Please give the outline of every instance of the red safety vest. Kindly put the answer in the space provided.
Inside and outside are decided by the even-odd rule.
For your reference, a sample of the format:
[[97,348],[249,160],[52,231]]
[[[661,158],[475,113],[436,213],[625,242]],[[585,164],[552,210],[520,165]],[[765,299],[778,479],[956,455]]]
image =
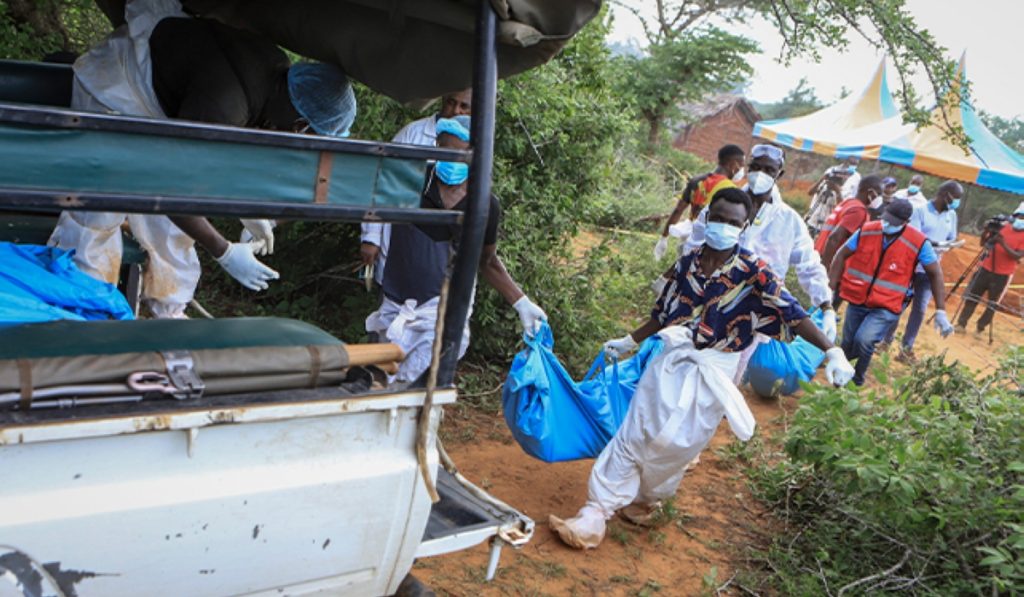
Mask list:
[[847,259],[840,284],[840,297],[851,304],[874,308],[883,308],[899,314],[902,310],[911,288],[913,275],[920,251],[927,239],[923,233],[909,225],[883,250],[882,221],[866,223],[860,230],[857,248]]
[[848,211],[859,208],[865,210],[865,221],[867,221],[867,209],[861,201],[855,197],[846,199],[836,206],[830,214],[823,225],[819,234],[815,241],[814,247],[820,256],[824,254],[825,249],[830,233],[838,227],[838,224]]

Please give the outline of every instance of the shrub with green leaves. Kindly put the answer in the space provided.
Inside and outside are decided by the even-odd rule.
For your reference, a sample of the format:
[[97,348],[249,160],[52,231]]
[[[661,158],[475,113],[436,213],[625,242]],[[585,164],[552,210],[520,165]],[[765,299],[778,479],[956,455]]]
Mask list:
[[891,378],[882,370],[878,388],[862,392],[809,385],[785,436],[785,458],[773,464],[762,463],[753,469],[755,489],[786,525],[765,555],[773,571],[772,580],[784,594],[860,594],[886,591],[913,594],[1015,594],[1024,590],[1024,439],[1020,433],[1024,410],[1024,349],[1018,347],[989,376],[977,378],[957,363],[946,364],[941,356],[925,359],[904,377]]

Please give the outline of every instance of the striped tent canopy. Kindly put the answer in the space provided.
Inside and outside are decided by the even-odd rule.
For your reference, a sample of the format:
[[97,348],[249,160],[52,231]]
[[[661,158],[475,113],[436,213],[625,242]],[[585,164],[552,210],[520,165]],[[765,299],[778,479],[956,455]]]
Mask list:
[[[804,117],[756,123],[753,134],[792,148],[841,158],[851,155],[898,165],[937,176],[954,179],[998,190],[1024,195],[1024,157],[1004,144],[986,127],[968,102],[951,100],[967,80],[965,54],[960,61],[954,84],[945,101],[940,102],[932,111],[931,123],[919,129],[902,121],[885,80],[884,65],[880,65],[864,92],[852,100],[850,96],[834,105]],[[947,139],[945,122],[962,127],[970,142],[967,151]]]
[[832,156],[837,155],[838,146],[847,144],[846,140],[851,132],[857,131],[869,126],[899,118],[899,111],[887,84],[884,56],[870,81],[860,94],[852,94],[832,105],[810,114],[799,117],[757,122],[754,127],[753,135],[792,148]]
[[[955,100],[958,88],[967,82],[965,56],[962,55],[954,85],[945,101],[939,103],[933,110],[930,124],[920,129],[912,125],[904,125],[898,117],[848,133],[844,142],[836,148],[835,156],[855,155],[894,164],[941,177],[954,179],[1016,194],[1024,194],[1024,157],[1003,143],[986,127],[968,102]],[[943,126],[945,122],[962,127],[970,142],[966,150],[947,139]]]

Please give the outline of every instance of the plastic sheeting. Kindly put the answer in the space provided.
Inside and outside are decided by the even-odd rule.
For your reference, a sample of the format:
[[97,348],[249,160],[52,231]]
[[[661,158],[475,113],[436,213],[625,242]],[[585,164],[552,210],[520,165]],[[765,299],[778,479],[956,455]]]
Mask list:
[[553,352],[553,334],[546,323],[534,338],[523,337],[527,347],[516,355],[503,389],[503,407],[505,419],[516,440],[527,453],[545,462],[556,462],[596,457],[616,433],[625,417],[638,382],[649,362],[662,351],[662,341],[656,335],[642,343],[633,357],[606,367],[604,350],[599,354],[584,379],[578,383],[573,380]]
[[[773,339],[758,346],[747,365],[746,376],[753,390],[760,396],[771,397],[792,394],[798,390],[800,381],[809,382],[814,376],[817,369],[825,358],[825,353],[802,338],[798,338],[788,344]],[[822,327],[823,312],[817,309],[811,316],[813,322],[820,328]]]
[[71,252],[38,245],[19,245],[0,241],[0,325],[63,320],[133,319],[134,315],[127,301],[114,286],[97,280],[81,272],[74,264]]

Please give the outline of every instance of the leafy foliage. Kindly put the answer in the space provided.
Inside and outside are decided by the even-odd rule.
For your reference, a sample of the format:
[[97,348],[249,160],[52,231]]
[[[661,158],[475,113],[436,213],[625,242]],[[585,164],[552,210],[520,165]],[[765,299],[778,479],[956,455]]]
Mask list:
[[682,116],[679,106],[734,87],[745,77],[753,73],[745,57],[758,51],[759,47],[755,42],[714,27],[706,27],[660,39],[648,46],[646,56],[625,55],[619,58],[619,85],[622,97],[629,98],[648,126],[648,144],[654,147],[659,142],[663,126],[670,120],[677,120]]
[[980,116],[986,126],[1002,141],[1017,152],[1024,153],[1024,122],[1021,118],[1007,119],[981,110]]
[[757,109],[765,120],[799,117],[813,112],[823,107],[823,103],[817,96],[815,90],[809,86],[806,77],[802,77],[796,86],[790,90],[782,100],[774,103],[756,105]]
[[[649,45],[656,46],[701,26],[711,16],[742,25],[755,16],[764,18],[778,30],[784,41],[780,59],[786,63],[799,55],[820,59],[820,47],[843,49],[849,46],[851,36],[860,36],[876,47],[883,48],[894,62],[900,83],[898,93],[906,121],[926,125],[930,115],[909,80],[919,69],[925,73],[936,97],[942,96],[954,80],[955,64],[946,57],[946,49],[939,45],[928,31],[920,27],[905,6],[905,0],[878,0],[867,2],[860,0],[655,0],[654,17],[650,17],[635,5],[621,0],[612,0],[641,19]],[[963,128],[950,121],[941,125],[951,137],[963,143]],[[961,98],[958,90],[953,100],[954,104]],[[968,96],[970,90],[964,89],[961,94]]]
[[787,525],[766,556],[776,574],[775,581],[783,594],[834,594],[897,591],[913,594],[1017,593],[1024,589],[1024,442],[1020,435],[1020,415],[1024,410],[1024,349],[1016,348],[995,373],[978,380],[956,363],[946,365],[941,356],[926,359],[904,378],[892,379],[883,370],[878,389],[861,394],[845,389],[809,387],[785,437],[785,460],[755,468],[756,489]]
[[110,24],[96,6],[94,0],[0,0],[0,55],[6,58],[38,60],[55,51],[82,52],[99,40],[110,31]]

